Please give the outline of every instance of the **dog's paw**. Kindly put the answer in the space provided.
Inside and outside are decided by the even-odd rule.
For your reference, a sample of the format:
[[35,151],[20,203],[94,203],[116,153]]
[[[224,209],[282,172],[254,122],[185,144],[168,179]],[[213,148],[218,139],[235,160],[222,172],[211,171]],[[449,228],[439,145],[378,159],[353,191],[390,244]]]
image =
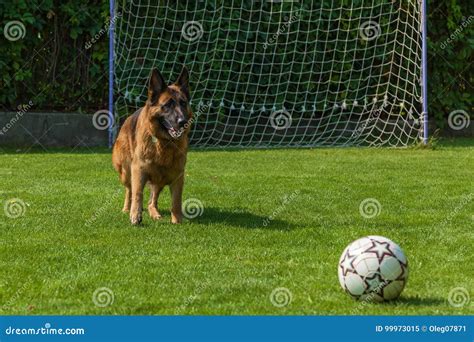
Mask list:
[[181,224],[182,222],[182,218],[180,217],[172,216],[171,223],[174,224]]
[[141,214],[133,215],[131,213],[130,217],[130,221],[132,225],[137,225],[141,224],[142,220],[142,216]]
[[152,220],[158,220],[162,219],[162,215],[157,212],[155,213],[150,213],[150,216]]
[[149,216],[150,216],[152,220],[158,220],[162,218],[161,214],[159,212],[156,208],[157,207],[149,206],[148,209]]
[[122,210],[123,213],[129,213],[130,211],[130,209],[129,208],[125,208],[125,206]]

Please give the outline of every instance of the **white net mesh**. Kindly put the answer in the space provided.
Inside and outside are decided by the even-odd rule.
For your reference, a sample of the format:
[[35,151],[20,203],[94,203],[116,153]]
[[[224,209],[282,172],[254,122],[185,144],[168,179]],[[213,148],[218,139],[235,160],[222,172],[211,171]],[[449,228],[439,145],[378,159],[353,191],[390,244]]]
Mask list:
[[421,77],[421,5],[418,0],[282,1],[214,0],[187,2],[152,0],[120,0],[115,7],[118,18],[115,34],[115,115],[122,117],[130,114],[146,100],[146,82],[152,68],[157,66],[169,81],[175,80],[184,63],[189,68],[191,76],[192,107],[195,114],[190,144],[197,147],[231,146],[240,147],[382,145],[403,146],[416,142],[422,134]]

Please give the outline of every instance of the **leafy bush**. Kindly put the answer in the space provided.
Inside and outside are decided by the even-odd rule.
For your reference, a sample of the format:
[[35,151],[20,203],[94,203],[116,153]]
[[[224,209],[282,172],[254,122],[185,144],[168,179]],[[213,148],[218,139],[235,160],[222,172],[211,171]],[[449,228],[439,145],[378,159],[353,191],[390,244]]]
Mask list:
[[[102,29],[108,15],[108,2],[101,0],[84,1],[80,0],[45,0],[41,1],[29,0],[9,0],[0,2],[0,56],[0,101],[4,110],[15,109],[18,105],[33,101],[35,110],[53,110],[70,111],[87,110],[105,106],[107,101],[107,82],[108,40],[106,34],[88,50],[85,45],[92,37]],[[24,38],[12,41],[5,38],[5,25],[12,21],[18,21],[24,24]]]
[[429,110],[430,116],[435,118],[440,127],[444,124],[444,118],[451,112],[455,110],[464,110],[471,113],[474,105],[474,62],[473,58],[474,46],[474,17],[469,9],[472,4],[472,0],[451,0],[449,1],[434,2],[429,9],[428,26],[429,43],[428,47],[429,59],[428,63],[429,97]]

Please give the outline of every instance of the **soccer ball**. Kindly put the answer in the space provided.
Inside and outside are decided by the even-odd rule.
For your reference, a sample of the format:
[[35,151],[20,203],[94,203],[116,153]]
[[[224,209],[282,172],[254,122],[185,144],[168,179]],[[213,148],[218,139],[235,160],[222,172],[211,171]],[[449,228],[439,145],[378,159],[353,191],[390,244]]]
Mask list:
[[396,243],[384,237],[378,236],[367,236],[352,242],[343,252],[339,261],[338,270],[339,281],[343,289],[353,298],[365,301],[374,301],[378,302],[396,299],[401,293],[407,281],[408,275],[408,264],[407,259],[402,250]]

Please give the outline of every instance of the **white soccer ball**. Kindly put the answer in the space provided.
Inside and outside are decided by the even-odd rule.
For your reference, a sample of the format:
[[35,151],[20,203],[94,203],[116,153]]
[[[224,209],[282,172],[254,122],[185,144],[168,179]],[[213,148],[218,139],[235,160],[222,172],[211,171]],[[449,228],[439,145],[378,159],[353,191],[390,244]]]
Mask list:
[[344,250],[339,261],[338,270],[339,281],[343,289],[351,296],[356,299],[367,301],[383,301],[396,299],[401,293],[408,279],[408,261],[401,248],[395,243],[389,239],[379,236],[367,236],[353,242]]

